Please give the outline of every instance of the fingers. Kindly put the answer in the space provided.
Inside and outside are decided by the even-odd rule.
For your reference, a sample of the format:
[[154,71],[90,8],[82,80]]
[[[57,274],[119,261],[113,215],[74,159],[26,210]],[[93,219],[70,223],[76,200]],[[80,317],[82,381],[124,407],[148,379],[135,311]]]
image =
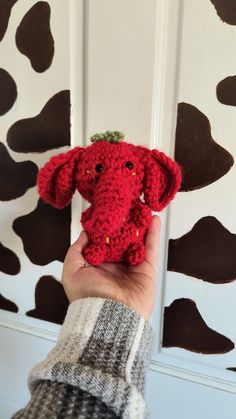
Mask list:
[[152,217],[152,221],[150,226],[147,232],[145,243],[146,253],[145,259],[151,266],[154,270],[155,272],[157,269],[159,252],[160,242],[160,218],[156,215]]
[[83,249],[86,245],[88,241],[88,237],[87,233],[83,230],[80,234],[78,238],[73,244],[71,247],[72,249],[73,247],[73,251],[76,251],[81,253]]
[[79,237],[72,245],[69,249],[65,260],[65,263],[70,264],[74,264],[84,266],[85,262],[85,260],[82,254],[83,249],[86,245],[88,241],[88,237],[86,232],[84,230],[80,233]]

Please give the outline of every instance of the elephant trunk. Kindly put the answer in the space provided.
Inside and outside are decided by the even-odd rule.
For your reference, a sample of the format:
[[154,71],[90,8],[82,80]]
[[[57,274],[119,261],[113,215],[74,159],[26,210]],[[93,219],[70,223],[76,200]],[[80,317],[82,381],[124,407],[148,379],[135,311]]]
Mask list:
[[132,194],[130,188],[125,179],[120,176],[117,176],[104,174],[102,178],[99,181],[94,192],[92,206],[93,210],[91,219],[89,220],[90,228],[96,235],[103,235],[107,238],[114,231],[123,225],[125,219],[130,209],[132,200]]

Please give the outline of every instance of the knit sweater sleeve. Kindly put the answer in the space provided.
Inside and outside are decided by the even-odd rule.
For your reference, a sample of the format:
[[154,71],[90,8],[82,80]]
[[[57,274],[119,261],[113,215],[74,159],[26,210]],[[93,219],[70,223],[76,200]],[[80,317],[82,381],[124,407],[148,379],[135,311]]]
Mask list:
[[150,361],[153,342],[153,334],[150,324],[136,312],[124,304],[111,300],[99,298],[86,298],[77,300],[70,305],[56,345],[49,353],[46,359],[31,370],[28,383],[31,394],[31,399],[26,407],[14,415],[12,419],[42,419],[49,418],[53,419],[84,418],[114,418],[118,417],[135,419],[148,417],[148,414],[144,399],[145,373]]

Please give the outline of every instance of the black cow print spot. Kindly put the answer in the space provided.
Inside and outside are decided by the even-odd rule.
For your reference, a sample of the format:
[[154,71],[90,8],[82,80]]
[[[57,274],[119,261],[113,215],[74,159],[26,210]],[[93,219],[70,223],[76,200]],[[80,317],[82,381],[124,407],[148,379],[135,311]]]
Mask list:
[[5,70],[1,68],[0,69],[0,116],[4,114],[10,110],[14,103],[16,99],[17,95],[17,88],[15,82],[9,73]]
[[16,32],[16,45],[20,52],[28,57],[34,70],[40,73],[48,69],[51,65],[54,54],[54,42],[50,28],[50,16],[51,12],[49,4],[47,2],[39,1],[25,14]]
[[36,185],[36,181],[38,169],[34,163],[30,161],[26,161],[17,163],[12,159],[4,145],[0,142],[0,201],[8,201],[17,198],[21,196],[30,188]]
[[230,169],[234,162],[232,155],[214,141],[211,136],[211,129],[209,121],[206,116],[195,107],[186,103],[180,103],[178,107],[178,113],[176,135],[175,158],[182,168],[183,175],[183,179],[180,191],[189,191],[201,188],[214,182],[226,174]]
[[0,271],[10,275],[17,275],[20,271],[20,262],[16,254],[11,250],[2,245],[1,241],[0,243]]
[[64,320],[68,308],[69,302],[67,298],[62,285],[52,276],[42,276],[39,280],[36,286],[35,293],[35,309],[28,311],[25,315],[32,317],[48,321],[55,323],[62,324]]
[[236,76],[229,76],[218,83],[216,91],[218,100],[225,105],[236,106]]
[[231,282],[236,279],[236,234],[231,233],[214,217],[209,216],[200,219],[194,226],[191,231],[179,238],[174,240],[169,240],[168,270],[181,273],[198,278],[211,283],[219,284]]
[[186,299],[182,298],[174,301],[170,306],[165,308],[164,317],[163,347],[179,347],[194,352],[205,354],[222,354],[230,351],[234,348],[234,344],[230,339],[208,327],[200,314],[194,301],[190,299]]
[[39,265],[45,265],[56,260],[63,262],[68,249],[70,245],[70,234],[71,212],[70,206],[67,207],[61,210],[56,209],[46,204],[41,200],[39,200],[36,209],[30,213],[15,220],[13,224],[13,228],[16,234],[22,239],[26,255],[27,255],[32,263]]
[[11,10],[14,5],[18,0],[1,0],[0,3],[0,40],[1,42],[3,38],[7,29],[10,16],[11,12]]
[[70,145],[70,94],[69,89],[58,93],[51,98],[46,104],[40,113],[35,117],[17,121],[9,130],[7,136],[7,143],[12,150],[25,153],[32,152],[42,152],[67,145]]
[[227,23],[231,25],[236,25],[236,4],[235,0],[211,0],[211,1],[214,6],[216,10],[218,15],[222,21]]
[[18,308],[16,304],[8,299],[6,299],[1,293],[0,296],[0,309],[2,309],[8,311],[14,312],[18,312]]

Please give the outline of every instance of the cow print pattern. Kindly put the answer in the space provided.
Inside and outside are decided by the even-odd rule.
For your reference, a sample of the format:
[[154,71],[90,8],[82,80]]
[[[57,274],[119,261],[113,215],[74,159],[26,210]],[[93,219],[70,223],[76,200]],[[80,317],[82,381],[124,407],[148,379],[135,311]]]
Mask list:
[[1,42],[4,36],[7,29],[10,16],[11,12],[11,10],[14,5],[18,0],[2,0],[0,3],[0,42]]
[[168,271],[179,272],[211,283],[220,284],[230,282],[236,279],[236,234],[231,233],[214,217],[207,216],[201,219],[195,224],[191,231],[187,233],[183,236],[177,239],[169,241]]
[[45,265],[56,260],[63,262],[70,243],[70,208],[69,206],[61,210],[56,209],[51,206],[46,204],[39,198],[38,204],[35,210],[29,214],[20,217],[15,220],[13,224],[13,228],[16,234],[21,237],[26,255],[28,256],[32,263],[39,265]]
[[[4,206],[4,214],[2,228],[4,241],[9,227],[10,239],[14,235],[16,240],[22,243],[30,268],[31,264],[43,266],[47,265],[48,274],[40,278],[35,289],[35,308],[27,312],[26,315],[59,324],[63,322],[69,303],[62,286],[51,274],[56,270],[50,263],[63,262],[70,243],[71,206],[60,211],[38,200],[38,192],[32,189],[36,186],[38,169],[48,158],[48,151],[63,147],[61,151],[65,151],[64,146],[70,146],[70,90],[54,89],[53,94],[49,94],[38,114],[31,112],[30,106],[27,107],[29,114],[25,112],[23,118],[18,108],[18,99],[20,104],[25,90],[18,86],[10,73],[4,68],[0,68],[0,116],[12,112],[14,116],[8,119],[9,125],[6,130],[6,137],[2,136],[0,146],[0,205],[9,200],[9,218]],[[37,1],[24,12],[23,17],[19,18],[15,35],[15,40],[18,51],[26,57],[24,64],[32,75],[38,73],[45,73],[51,66],[54,56],[54,40],[50,25],[51,13],[50,2],[44,1]],[[5,278],[9,278],[9,290],[11,290],[10,279],[12,275],[29,275],[25,266],[21,269],[21,259],[10,249],[0,242],[0,270]],[[12,10],[17,0],[1,0],[0,5],[0,41],[4,40]],[[0,309],[17,313],[19,309],[15,303],[0,293]],[[35,90],[27,100],[29,105],[34,93],[36,100],[39,92]],[[60,82],[60,73],[66,71],[64,67],[59,69],[58,81]],[[30,153],[30,159],[25,158],[25,153]],[[10,154],[6,143],[14,153]],[[14,118],[20,114],[22,119]]]
[[55,323],[62,324],[63,322],[68,308],[69,302],[67,298],[62,285],[52,276],[42,276],[39,280],[36,286],[35,293],[35,308],[27,312],[27,316],[34,317],[45,320]]
[[189,191],[201,188],[210,184],[226,174],[234,163],[232,155],[220,146],[212,139],[210,123],[206,116],[195,107],[189,104],[184,103],[180,103],[178,107],[178,112],[175,149],[175,158],[182,168],[183,178],[181,187],[181,191]]
[[32,118],[27,118],[16,122],[9,130],[7,136],[7,143],[12,150],[22,153],[37,152],[41,152],[65,146],[70,144],[70,92],[67,90],[58,93],[51,98],[49,100],[38,115]]
[[20,52],[28,57],[34,70],[39,73],[43,72],[49,68],[52,62],[54,54],[54,42],[50,28],[50,7],[47,2],[39,1],[25,15],[17,29],[16,36],[16,44]]
[[0,242],[0,271],[9,275],[17,275],[20,271],[20,262],[18,257],[13,251],[6,247]]
[[222,21],[227,23],[231,25],[236,25],[236,4],[235,0],[211,0],[211,1],[214,6],[216,10],[218,15]]
[[229,76],[224,79],[218,83],[216,90],[218,100],[223,104],[231,106],[236,106],[236,76]]
[[38,169],[34,163],[30,161],[26,161],[17,163],[11,157],[3,143],[0,143],[0,201],[7,201],[18,198],[24,194],[28,189],[36,185],[36,181]]
[[[235,261],[236,245],[236,234],[230,231],[215,217],[207,214],[196,222],[189,231],[178,238],[169,240],[168,263],[168,270],[174,272],[183,274],[191,278],[200,279],[199,286],[205,282],[213,284],[217,287],[236,280],[236,265]],[[178,106],[176,133],[175,157],[181,166],[183,173],[182,192],[188,192],[203,188],[207,188],[214,182],[218,181],[227,174],[234,164],[233,156],[213,139],[211,131],[214,127],[210,123],[206,115],[193,104],[182,102]],[[162,344],[163,348],[177,347],[193,352],[207,355],[212,354],[223,354],[235,350],[235,343],[228,337],[209,327],[198,308],[196,302],[190,298],[172,298],[171,304],[165,307]],[[236,106],[236,76],[226,76],[216,87],[216,94],[218,101],[225,105]],[[211,0],[221,20],[231,25],[236,25],[236,2],[232,0]],[[236,373],[236,367],[231,365],[226,369]],[[224,143],[224,138],[219,138],[220,144]],[[212,288],[209,288],[209,300],[211,297],[210,292]],[[222,197],[219,193],[218,197],[221,201]],[[223,313],[222,306],[218,309]]]
[[14,103],[16,99],[17,95],[17,88],[15,82],[9,73],[5,70],[1,68],[0,69],[0,116],[3,115],[10,110]]
[[0,293],[0,309],[8,311],[17,313],[18,312],[18,308],[16,304],[10,300],[6,298]]
[[205,322],[199,312],[195,302],[189,299],[182,298],[174,301],[170,306],[165,308],[165,313],[164,315],[165,319],[163,335],[163,347],[171,347],[176,346],[195,352],[205,354],[222,354],[230,351],[234,348],[234,344],[231,340],[219,333],[211,329]]
[[[233,159],[229,152],[220,147],[212,138],[210,124],[206,116],[192,104],[181,103],[179,107],[176,141],[176,157],[183,166],[184,176],[182,191],[189,191],[205,187],[225,176],[233,164]],[[30,114],[8,127],[7,144],[15,153],[40,153],[70,144],[68,91],[62,91],[59,87],[57,95],[53,94],[48,100],[40,113],[34,117]],[[234,349],[234,344],[229,338],[210,328],[192,299],[176,299],[165,309],[163,345],[167,347],[176,346],[191,351],[207,354],[222,354]],[[39,73],[46,72],[52,64],[54,55],[54,40],[50,25],[51,10],[48,2],[39,1],[32,6],[19,23],[15,37],[18,50],[27,57],[25,65],[29,66],[30,61],[32,71]],[[51,218],[48,210],[39,201],[37,207],[30,213],[24,208],[13,224],[14,229],[21,239],[30,260],[41,265],[49,264],[53,260],[62,260],[68,246],[68,239],[70,220],[70,208],[67,208],[65,216],[66,233],[60,236],[60,232],[51,246],[57,248],[44,253],[44,247],[39,245],[43,232],[39,230],[35,237],[35,222],[48,231]],[[52,275],[45,275],[38,281],[35,291],[35,308],[27,312],[28,316],[58,323],[62,323],[69,303],[60,284]],[[37,166],[30,162],[26,162],[16,156],[10,157],[6,147],[2,144],[0,155],[5,156],[1,164],[6,163],[6,175],[0,186],[1,201],[15,200],[35,185]],[[2,74],[5,80],[0,89],[0,107],[2,114],[12,111],[13,105],[19,98],[19,92],[17,98],[17,88],[11,75],[2,69]],[[222,20],[230,24],[236,24],[234,0],[211,0]],[[0,41],[5,37],[12,8],[17,0],[5,0],[0,2]],[[231,88],[229,86],[229,80],[225,79],[217,87],[217,98],[223,103],[233,105],[233,85],[234,79],[230,80]],[[219,239],[223,237],[232,246],[234,236],[215,219],[213,224]],[[186,143],[185,129],[192,129],[187,118],[190,114],[198,137],[198,142],[191,140],[190,149]],[[170,264],[180,271],[180,266],[189,275],[184,264],[180,260],[184,256],[177,256],[170,243]],[[1,293],[0,298],[0,308],[15,312],[19,309],[14,302],[6,299]],[[10,275],[15,274],[20,269],[16,256],[2,245],[1,250],[11,256],[14,261]],[[201,274],[209,282],[209,266],[207,266],[208,271],[203,267]],[[193,243],[194,226],[188,237],[191,247]],[[199,143],[204,150],[204,155],[200,156],[197,146]],[[212,152],[219,164],[217,167],[211,156]],[[184,241],[183,237],[179,239],[178,246],[183,246]],[[202,175],[198,165],[207,170]],[[190,150],[191,162],[185,154]],[[19,178],[14,184],[13,174]],[[231,366],[227,369],[234,371],[235,367]],[[190,164],[193,176],[188,169]],[[6,264],[2,269],[7,272]],[[31,158],[37,161],[37,155]],[[47,240],[51,238],[47,231]],[[45,225],[43,219],[46,213]]]

